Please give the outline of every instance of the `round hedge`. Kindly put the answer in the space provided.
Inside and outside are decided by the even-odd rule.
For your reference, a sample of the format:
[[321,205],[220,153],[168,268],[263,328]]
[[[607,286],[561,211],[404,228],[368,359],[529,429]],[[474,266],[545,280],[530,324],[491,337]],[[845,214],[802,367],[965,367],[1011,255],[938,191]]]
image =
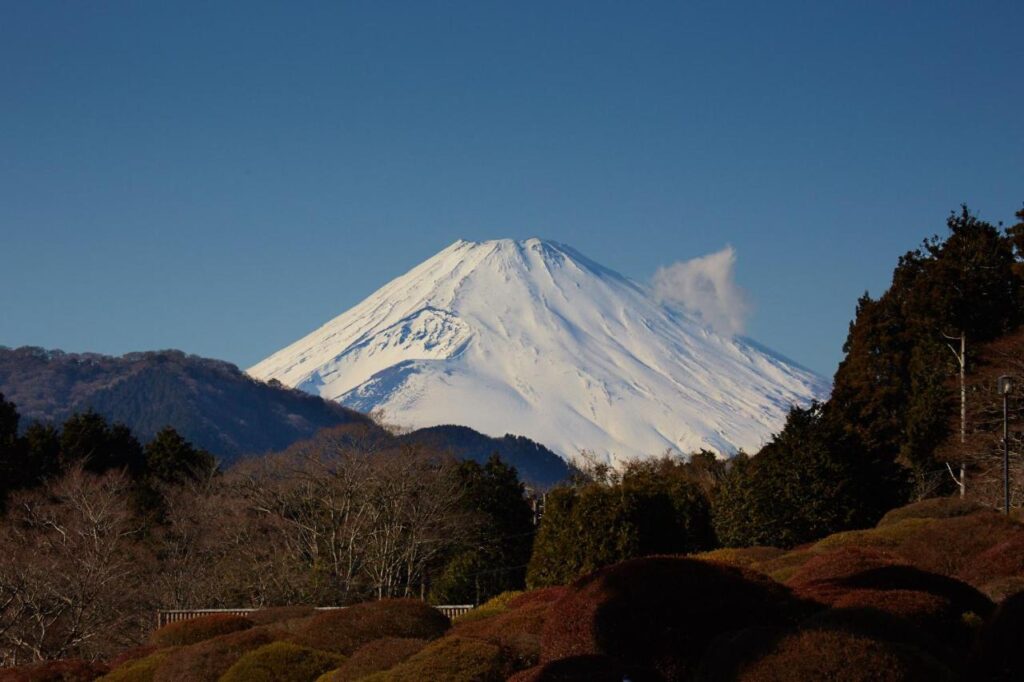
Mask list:
[[257,627],[232,633],[180,648],[172,652],[156,669],[153,676],[154,682],[180,682],[184,680],[216,680],[222,675],[245,653],[278,640],[278,635],[265,627]]
[[375,640],[388,637],[423,639],[431,640],[441,636],[450,626],[450,620],[437,610],[421,601],[409,599],[387,599],[357,604],[347,608],[323,611],[291,628],[292,633],[289,638],[299,644],[324,651],[349,655],[363,645]]
[[810,680],[829,680],[833,682],[916,682],[926,680],[933,682],[952,682],[955,678],[949,670],[935,659],[915,648],[904,644],[891,643],[845,632],[825,630],[807,630],[786,636],[779,640],[768,654],[743,668],[737,679],[741,682],[802,682]]
[[448,682],[498,682],[505,680],[509,671],[506,659],[498,646],[479,640],[454,636],[447,636],[432,643],[403,662],[387,671],[374,674],[362,679],[366,682],[421,682],[427,680],[444,680]]
[[969,585],[952,578],[919,569],[883,552],[850,548],[842,549],[817,556],[809,561],[787,582],[798,595],[829,605],[834,605],[838,600],[847,599],[849,594],[856,591],[904,591],[925,593],[947,600],[951,611],[958,615],[972,613],[984,618],[992,612],[993,604],[987,597]]
[[225,614],[213,614],[171,623],[155,631],[149,639],[152,644],[159,647],[184,646],[210,639],[217,636],[252,628],[255,624],[251,619],[241,616]]
[[981,505],[955,497],[940,497],[926,499],[908,505],[891,510],[884,515],[877,525],[880,528],[909,519],[944,519],[965,516],[984,509]]
[[78,659],[64,659],[5,669],[0,668],[0,682],[91,682],[109,671],[109,666],[101,662],[89,661]]
[[287,642],[278,641],[248,652],[242,656],[219,678],[219,682],[309,682],[316,679],[324,673],[337,667],[344,662],[344,657]]
[[649,672],[628,669],[619,662],[607,656],[595,655],[585,655],[556,660],[528,669],[508,678],[508,682],[621,682],[626,679],[632,682],[660,682],[661,678]]
[[990,620],[985,625],[980,635],[977,660],[978,667],[987,673],[988,679],[1006,681],[1024,679],[1024,605],[1024,591],[1006,598],[998,607]]
[[577,581],[566,595],[552,606],[542,633],[542,662],[584,655],[606,655],[620,661],[627,667],[653,670],[668,679],[684,679],[692,673],[711,641],[723,633],[752,626],[788,623],[806,613],[784,587],[757,572],[723,564],[682,557],[651,557],[626,561],[600,570]]
[[146,656],[135,659],[127,660],[100,679],[104,682],[152,682],[157,669],[161,666],[175,649],[174,647],[155,651]]
[[364,645],[358,649],[336,670],[326,677],[327,682],[354,682],[377,672],[389,670],[418,652],[429,644],[429,640],[405,638],[383,638]]
[[317,612],[315,608],[311,606],[299,605],[289,605],[264,608],[253,612],[247,616],[257,625],[269,625],[291,620],[306,618],[315,615]]

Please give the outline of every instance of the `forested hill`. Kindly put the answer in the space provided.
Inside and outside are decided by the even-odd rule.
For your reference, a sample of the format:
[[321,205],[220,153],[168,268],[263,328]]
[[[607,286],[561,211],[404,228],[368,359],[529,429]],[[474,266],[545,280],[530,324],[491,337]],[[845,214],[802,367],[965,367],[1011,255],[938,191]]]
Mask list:
[[133,353],[118,357],[95,354],[74,354],[32,347],[12,349],[0,347],[0,393],[17,405],[24,427],[33,421],[60,423],[73,413],[94,410],[111,421],[124,423],[144,442],[168,424],[196,446],[208,450],[227,464],[242,454],[280,450],[327,427],[356,422],[370,422],[367,416],[305,393],[256,381],[230,363],[186,354],[175,350]]
[[368,416],[303,392],[255,380],[230,363],[191,355],[174,350],[133,353],[118,357],[95,354],[74,354],[32,347],[13,349],[0,347],[0,394],[16,405],[21,417],[22,430],[35,421],[59,425],[72,414],[93,410],[112,422],[123,422],[143,442],[151,440],[164,426],[170,426],[196,446],[212,453],[226,466],[244,455],[284,450],[297,441],[310,439],[323,429],[349,424],[365,424],[377,439],[388,444],[418,445],[483,463],[495,452],[518,470],[522,479],[534,485],[547,486],[567,479],[572,472],[568,464],[549,449],[529,439],[510,435],[495,439],[462,426],[441,426],[422,429],[395,437],[376,425]]

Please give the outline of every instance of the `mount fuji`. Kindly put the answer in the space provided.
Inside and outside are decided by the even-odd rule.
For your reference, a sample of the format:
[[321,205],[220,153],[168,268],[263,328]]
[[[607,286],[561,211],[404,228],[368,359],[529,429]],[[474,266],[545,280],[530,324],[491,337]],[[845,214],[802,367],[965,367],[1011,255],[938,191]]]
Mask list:
[[705,448],[726,455],[740,450],[755,451],[782,426],[789,408],[827,397],[830,384],[817,375],[747,339],[718,334],[684,309],[662,303],[651,289],[594,262],[566,245],[538,239],[519,241],[504,239],[478,242],[460,240],[374,293],[361,303],[247,370],[255,379],[278,381],[364,412],[381,411],[388,422],[415,428],[443,424],[462,424],[490,435],[521,434],[544,444],[570,461],[585,450],[612,464],[673,451],[687,454]]

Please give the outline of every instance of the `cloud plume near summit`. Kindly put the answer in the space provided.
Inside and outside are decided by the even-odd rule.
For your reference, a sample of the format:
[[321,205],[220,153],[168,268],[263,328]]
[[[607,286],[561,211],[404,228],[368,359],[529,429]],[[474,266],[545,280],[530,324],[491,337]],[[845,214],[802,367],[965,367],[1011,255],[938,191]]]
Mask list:
[[743,333],[751,308],[747,295],[735,281],[734,274],[737,254],[732,246],[726,246],[722,250],[706,255],[659,268],[652,278],[653,291],[660,302],[678,305],[698,316],[702,322],[720,334],[731,336]]

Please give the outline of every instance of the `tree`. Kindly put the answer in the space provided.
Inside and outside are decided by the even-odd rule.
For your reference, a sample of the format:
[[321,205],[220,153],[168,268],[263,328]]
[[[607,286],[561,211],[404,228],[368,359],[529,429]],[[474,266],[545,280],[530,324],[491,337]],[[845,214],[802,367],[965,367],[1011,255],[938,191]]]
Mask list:
[[63,424],[60,441],[61,455],[66,468],[80,463],[90,472],[101,473],[111,469],[125,469],[133,475],[138,475],[144,468],[143,448],[124,424],[109,425],[103,417],[96,412],[88,411],[72,416]]
[[1015,254],[1019,254],[1024,229],[1005,233],[972,215],[966,207],[948,218],[946,238],[933,237],[899,259],[890,288],[876,301],[866,295],[859,301],[844,349],[845,356],[835,375],[833,394],[826,407],[829,417],[854,436],[868,454],[898,460],[914,471],[919,495],[931,491],[930,475],[939,467],[934,458],[935,449],[948,435],[954,406],[966,403],[953,399],[946,378],[969,369],[975,343],[988,341],[1016,327],[1022,321],[1022,283]]
[[99,478],[76,466],[41,490],[19,492],[12,497],[6,521],[0,528],[0,623],[0,665],[71,657],[94,658],[107,655],[141,640],[149,623],[144,575],[151,570],[144,544],[136,541],[142,529],[129,507],[128,480],[122,473],[109,473]]
[[433,582],[431,596],[437,603],[479,603],[501,592],[524,589],[526,566],[529,561],[534,533],[533,514],[515,468],[507,464],[495,453],[483,466],[472,460],[460,461],[452,470],[462,490],[462,509],[476,521],[465,542],[455,550],[440,576]]
[[213,456],[204,450],[198,449],[176,432],[173,428],[168,426],[163,429],[146,445],[144,451],[146,473],[157,481],[166,484],[180,484],[190,481],[201,480],[208,477],[215,469],[215,461]]
[[794,408],[789,415],[784,429],[753,458],[739,457],[734,459],[714,498],[714,527],[720,541],[727,546],[767,545],[787,548],[843,530],[874,525],[888,509],[898,505],[905,495],[905,484],[899,467],[887,459],[874,457],[860,449],[856,441],[828,420],[820,404],[806,409]]

